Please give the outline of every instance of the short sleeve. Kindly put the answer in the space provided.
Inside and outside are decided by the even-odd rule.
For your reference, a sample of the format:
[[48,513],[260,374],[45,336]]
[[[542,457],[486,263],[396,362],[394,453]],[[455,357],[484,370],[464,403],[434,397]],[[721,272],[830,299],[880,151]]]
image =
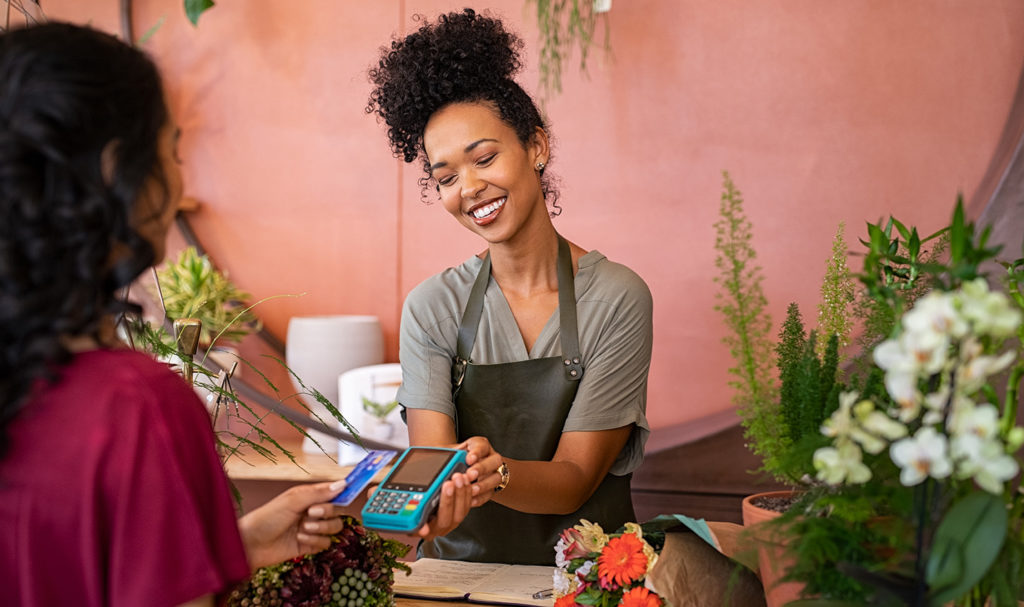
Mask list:
[[396,397],[402,407],[436,411],[446,414],[454,420],[455,408],[451,396],[451,367],[456,348],[454,337],[458,332],[458,319],[453,311],[460,309],[453,293],[437,284],[437,280],[422,283],[410,293],[403,304],[399,343],[399,354],[402,371],[402,382]]
[[109,547],[110,605],[175,605],[212,593],[224,592],[250,574],[239,532],[229,486],[214,445],[209,416],[191,389],[174,375],[162,368],[151,372],[144,370],[139,382],[118,388],[115,396],[132,405],[118,408],[118,439],[108,452],[109,465],[101,469],[102,478],[99,499],[106,500]]
[[646,420],[646,397],[653,338],[653,301],[647,285],[635,274],[623,266],[603,261],[606,266],[602,274],[594,278],[604,283],[588,289],[578,300],[584,371],[576,397],[563,428],[564,432],[605,430],[635,424],[631,437],[611,468],[613,474],[623,475],[636,469],[643,460],[643,448],[650,430]]

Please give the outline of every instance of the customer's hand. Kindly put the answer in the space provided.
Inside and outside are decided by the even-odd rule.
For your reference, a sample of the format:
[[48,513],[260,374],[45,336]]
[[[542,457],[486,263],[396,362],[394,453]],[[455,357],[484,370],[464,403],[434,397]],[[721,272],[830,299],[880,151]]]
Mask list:
[[340,508],[329,502],[345,487],[345,480],[295,486],[282,493],[266,504],[243,516],[239,521],[239,528],[251,569],[274,564],[299,556],[320,551],[330,546],[330,536],[340,532],[343,526]]

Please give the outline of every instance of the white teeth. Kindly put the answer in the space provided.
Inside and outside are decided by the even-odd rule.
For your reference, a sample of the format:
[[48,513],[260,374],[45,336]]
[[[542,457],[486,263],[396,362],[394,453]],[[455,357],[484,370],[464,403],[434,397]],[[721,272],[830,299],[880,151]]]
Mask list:
[[471,212],[472,216],[477,219],[481,219],[490,215],[503,206],[507,199],[506,196],[494,202],[479,208]]

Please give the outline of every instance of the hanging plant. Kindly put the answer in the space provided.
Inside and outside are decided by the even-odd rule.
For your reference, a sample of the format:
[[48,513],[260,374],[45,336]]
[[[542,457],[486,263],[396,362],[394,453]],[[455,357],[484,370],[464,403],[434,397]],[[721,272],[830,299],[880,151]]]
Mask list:
[[187,17],[194,26],[198,26],[198,20],[203,13],[214,6],[213,0],[184,0],[184,8]]
[[[595,10],[595,0],[527,0],[536,4],[538,26],[541,40],[539,67],[542,98],[547,99],[561,92],[561,84],[563,63],[570,55],[574,47],[578,49],[580,60],[580,70],[586,74],[589,52],[594,40],[594,32],[597,21],[607,9]],[[605,49],[609,50],[608,25],[607,19],[603,19],[605,26]],[[608,1],[601,6],[611,5]]]

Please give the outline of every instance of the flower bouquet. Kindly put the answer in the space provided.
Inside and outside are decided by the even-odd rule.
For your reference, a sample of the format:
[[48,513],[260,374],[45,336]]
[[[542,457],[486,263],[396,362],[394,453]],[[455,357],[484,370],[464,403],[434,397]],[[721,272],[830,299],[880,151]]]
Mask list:
[[658,552],[664,544],[664,533],[659,531],[644,531],[640,524],[628,523],[616,533],[606,534],[600,526],[582,519],[580,523],[564,531],[555,547],[557,567],[554,572],[553,588],[557,607],[569,607],[576,605],[608,607],[619,605],[626,607],[660,607],[666,603],[650,585],[647,577],[658,558]]
[[382,538],[376,533],[363,527],[353,517],[343,517],[344,527],[333,539],[331,546],[323,551],[257,570],[247,583],[233,590],[228,599],[228,607],[247,607],[260,605],[286,607],[385,607],[393,604],[392,588],[395,568],[408,572],[410,567],[396,560],[407,553],[408,547],[398,541]]

